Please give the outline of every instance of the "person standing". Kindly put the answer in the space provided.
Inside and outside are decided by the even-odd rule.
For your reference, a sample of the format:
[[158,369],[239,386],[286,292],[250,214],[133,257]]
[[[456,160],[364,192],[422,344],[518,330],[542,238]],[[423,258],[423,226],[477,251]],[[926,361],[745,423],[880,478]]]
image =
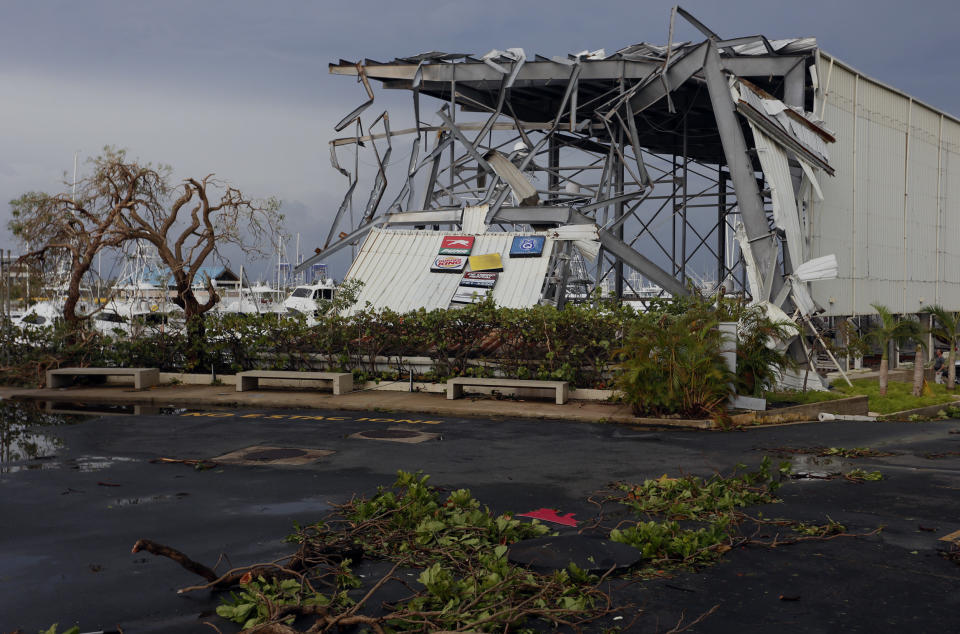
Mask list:
[[946,374],[945,360],[944,358],[942,349],[936,349],[933,365],[935,383],[940,384],[943,382],[943,378]]

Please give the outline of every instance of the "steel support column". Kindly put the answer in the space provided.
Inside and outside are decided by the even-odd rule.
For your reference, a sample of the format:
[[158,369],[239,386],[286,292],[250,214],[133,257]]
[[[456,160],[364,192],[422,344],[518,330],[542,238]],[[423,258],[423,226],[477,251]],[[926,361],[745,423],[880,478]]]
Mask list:
[[[777,254],[774,239],[770,232],[763,203],[756,181],[756,174],[737,115],[727,78],[721,67],[719,52],[711,42],[707,51],[703,69],[726,161],[737,198],[740,213],[758,268],[758,272],[763,288],[751,290],[762,295],[765,291],[768,295],[753,298],[764,302],[783,285],[783,280],[776,273],[772,273]],[[774,280],[768,279],[773,274]]]

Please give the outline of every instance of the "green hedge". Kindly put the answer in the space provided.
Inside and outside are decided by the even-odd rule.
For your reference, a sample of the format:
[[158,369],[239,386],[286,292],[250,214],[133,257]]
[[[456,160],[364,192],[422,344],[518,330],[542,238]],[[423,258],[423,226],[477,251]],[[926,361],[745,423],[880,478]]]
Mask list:
[[[46,367],[73,365],[128,367],[155,367],[168,372],[232,373],[253,369],[308,369],[317,366],[318,358],[333,370],[352,371],[358,379],[406,377],[407,360],[412,357],[430,358],[429,368],[417,379],[442,381],[449,377],[467,375],[566,380],[578,388],[608,388],[618,385],[637,415],[715,415],[724,408],[732,380],[738,383],[742,392],[762,389],[770,383],[772,367],[783,364],[783,358],[762,345],[776,330],[761,314],[734,301],[717,304],[695,297],[660,304],[641,314],[617,303],[575,304],[559,310],[549,304],[523,309],[499,308],[489,301],[450,310],[421,310],[405,313],[367,307],[348,317],[332,311],[310,327],[302,317],[283,315],[208,315],[190,329],[192,337],[182,332],[149,330],[134,338],[107,336],[91,332],[71,333],[55,328],[21,332],[8,326],[0,330],[0,343],[6,352],[0,378],[7,383],[40,384]],[[715,324],[736,319],[741,323],[741,346],[737,349],[743,376],[731,377],[719,357],[720,340]],[[385,357],[394,370],[384,371],[375,358]]]
[[70,333],[55,327],[23,331],[8,327],[0,330],[0,344],[10,353],[3,360],[2,376],[7,382],[30,383],[41,380],[45,367],[71,365],[156,367],[169,372],[185,371],[230,373],[252,369],[309,369],[320,358],[332,367],[370,378],[391,376],[375,366],[375,357],[387,357],[399,369],[408,357],[428,357],[432,366],[422,379],[443,380],[450,376],[500,374],[510,377],[569,380],[578,387],[609,387],[614,352],[623,346],[623,334],[637,318],[632,308],[572,305],[560,310],[548,305],[524,309],[499,308],[488,301],[453,310],[420,310],[403,314],[387,309],[364,308],[351,316],[332,314],[320,317],[320,323],[310,327],[302,317],[283,315],[206,315],[201,339],[192,343],[184,332],[147,329],[138,337],[108,336],[93,332]]

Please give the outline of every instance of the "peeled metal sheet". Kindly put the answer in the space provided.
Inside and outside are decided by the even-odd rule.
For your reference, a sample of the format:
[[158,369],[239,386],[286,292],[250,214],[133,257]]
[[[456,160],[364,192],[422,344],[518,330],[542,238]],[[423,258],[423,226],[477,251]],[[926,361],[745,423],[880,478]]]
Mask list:
[[487,226],[485,220],[490,206],[485,204],[477,206],[468,206],[463,209],[462,218],[462,229],[464,233],[471,234],[482,234],[486,232]]
[[754,303],[761,301],[766,301],[766,298],[760,296],[764,287],[762,277],[758,269],[752,249],[744,227],[742,223],[737,223],[735,230],[735,235],[743,256],[745,268],[747,273],[748,287]]
[[551,230],[551,235],[559,240],[570,240],[584,258],[592,262],[596,260],[601,245],[597,226],[593,224],[575,224],[571,225],[563,225]]
[[792,271],[804,261],[806,248],[800,223],[787,156],[784,150],[754,124],[750,123],[762,168],[771,192],[774,219],[778,227],[785,231]]
[[816,281],[828,279],[833,279],[837,277],[839,270],[837,258],[832,254],[809,260],[794,269],[793,275],[798,281],[803,282]]

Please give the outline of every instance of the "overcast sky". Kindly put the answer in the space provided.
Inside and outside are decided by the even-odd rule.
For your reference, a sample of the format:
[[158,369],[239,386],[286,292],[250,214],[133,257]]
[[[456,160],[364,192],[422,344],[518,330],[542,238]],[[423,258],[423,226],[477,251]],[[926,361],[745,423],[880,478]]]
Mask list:
[[[671,3],[656,1],[619,2],[491,0],[469,2],[360,0],[336,3],[297,1],[86,1],[3,0],[0,19],[0,248],[16,248],[5,228],[10,215],[6,202],[29,190],[59,191],[78,151],[81,162],[107,144],[122,147],[141,160],[172,165],[179,177],[215,173],[253,196],[276,196],[284,201],[289,233],[299,233],[306,253],[321,241],[344,192],[345,179],[329,166],[327,144],[336,121],[365,98],[362,90],[352,79],[328,75],[327,64],[338,60],[389,59],[430,50],[482,54],[494,48],[519,47],[548,56],[604,48],[608,53],[636,42],[666,43]],[[951,114],[960,115],[957,36],[960,2],[828,1],[688,1],[681,5],[723,37],[763,34],[771,38],[815,36],[820,46],[861,71]],[[377,105],[366,113],[378,113],[386,106],[409,111],[408,95],[382,91],[376,82]],[[674,40],[702,40],[700,35],[678,18]],[[335,276],[343,276],[345,262],[334,262]]]

